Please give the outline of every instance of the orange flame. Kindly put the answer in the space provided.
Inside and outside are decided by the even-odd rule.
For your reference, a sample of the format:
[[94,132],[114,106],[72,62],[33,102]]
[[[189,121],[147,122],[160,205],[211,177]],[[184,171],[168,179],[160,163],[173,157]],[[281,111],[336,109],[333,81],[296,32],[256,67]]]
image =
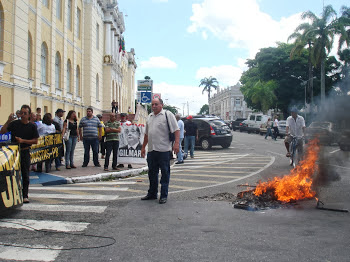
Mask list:
[[312,177],[314,173],[318,168],[317,161],[320,149],[319,144],[319,140],[316,138],[309,142],[306,150],[305,157],[295,168],[291,170],[291,173],[282,177],[275,177],[272,181],[264,182],[260,182],[257,186],[254,192],[255,196],[259,196],[268,191],[272,191],[277,199],[277,200],[285,202],[289,202],[293,200],[297,200],[314,197],[317,194],[311,189],[312,183]]

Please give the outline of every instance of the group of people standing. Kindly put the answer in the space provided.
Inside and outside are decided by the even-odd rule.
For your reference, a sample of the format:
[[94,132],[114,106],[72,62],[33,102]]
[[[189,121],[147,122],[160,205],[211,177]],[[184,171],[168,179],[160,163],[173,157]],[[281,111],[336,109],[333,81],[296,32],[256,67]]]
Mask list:
[[[276,115],[275,114],[273,122],[272,120],[271,122],[271,118],[268,118],[267,125],[267,132],[265,136],[265,138],[266,140],[268,136],[271,136],[273,140],[277,140],[277,138],[279,134],[279,128],[278,130],[279,125],[278,116]],[[272,134],[272,130],[273,128],[273,132]]]

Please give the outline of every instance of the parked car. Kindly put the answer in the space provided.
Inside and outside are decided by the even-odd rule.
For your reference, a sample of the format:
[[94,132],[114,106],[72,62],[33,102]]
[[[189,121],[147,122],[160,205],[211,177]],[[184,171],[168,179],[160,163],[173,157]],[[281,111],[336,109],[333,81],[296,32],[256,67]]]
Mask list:
[[[279,128],[278,126],[279,132],[279,136],[280,138],[284,138],[286,134],[286,121],[284,120],[280,120],[279,123]],[[260,130],[260,135],[265,135],[267,131],[267,122],[262,124],[261,123]],[[271,129],[272,134],[273,133],[273,129]]]
[[240,129],[240,123],[241,123],[245,120],[247,119],[245,118],[237,118],[237,119],[231,122],[231,128],[234,132],[235,131]]
[[338,142],[339,134],[336,129],[334,123],[330,122],[312,122],[309,127],[306,128],[305,137],[306,142],[313,138],[317,136],[319,139],[321,144],[324,144],[329,145],[333,143],[337,143]]
[[271,116],[261,114],[251,113],[253,114],[249,114],[248,118],[246,121],[247,126],[246,129],[248,133],[254,132],[258,134],[260,132],[260,128],[261,124],[266,123],[269,117],[270,118],[272,119]]
[[247,130],[247,125],[248,127],[247,120],[245,120],[239,124],[239,128],[238,128],[240,132],[248,131]]
[[232,122],[228,120],[224,120],[225,124],[232,130],[231,123]]
[[350,129],[346,129],[341,132],[340,137],[338,141],[339,146],[342,151],[350,151]]
[[[215,145],[220,145],[224,148],[228,148],[231,144],[232,140],[232,134],[230,129],[223,120],[216,118],[193,118],[192,121],[196,123],[198,128],[198,132],[199,138],[196,142],[196,146],[200,147],[205,150],[209,149]],[[184,123],[189,120],[183,118]]]

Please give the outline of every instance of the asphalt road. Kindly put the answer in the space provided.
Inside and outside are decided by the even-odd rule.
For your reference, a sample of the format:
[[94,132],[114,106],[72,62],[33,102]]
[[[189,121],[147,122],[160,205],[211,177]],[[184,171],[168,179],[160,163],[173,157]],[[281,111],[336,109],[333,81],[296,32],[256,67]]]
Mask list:
[[[225,192],[236,194],[245,189],[236,185],[246,184],[255,185],[259,180],[265,181],[275,176],[281,176],[290,172],[282,140],[274,141],[270,139],[266,140],[260,135],[233,132],[234,139],[230,148],[226,149],[215,147],[209,151],[196,151],[194,159],[187,160],[184,165],[174,166],[172,170],[170,192],[168,202],[160,206],[157,201],[140,201],[139,197],[146,194],[148,183],[146,175],[123,180],[96,183],[45,187],[35,186],[30,189],[32,202],[16,212],[8,215],[0,220],[1,243],[20,246],[0,246],[0,261],[105,261],[349,261],[350,250],[349,228],[349,213],[315,210],[316,200],[301,201],[292,208],[274,209],[254,212],[234,209],[230,202],[211,202],[199,198]],[[324,147],[323,167],[335,181],[317,187],[318,197],[324,202],[326,207],[350,209],[350,177],[349,154],[338,150],[336,146]],[[56,230],[52,232],[35,231],[32,229]]]

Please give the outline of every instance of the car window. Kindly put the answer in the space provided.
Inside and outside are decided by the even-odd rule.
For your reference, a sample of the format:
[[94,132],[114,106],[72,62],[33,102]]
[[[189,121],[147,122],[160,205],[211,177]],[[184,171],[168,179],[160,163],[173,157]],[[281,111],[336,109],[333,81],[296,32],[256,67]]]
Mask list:
[[250,120],[255,120],[255,115],[251,115],[250,118]]
[[212,120],[210,121],[209,121],[211,125],[213,125],[219,127],[224,126],[227,124],[223,121],[219,120]]
[[256,119],[256,121],[261,121],[262,117],[263,116],[257,116]]

